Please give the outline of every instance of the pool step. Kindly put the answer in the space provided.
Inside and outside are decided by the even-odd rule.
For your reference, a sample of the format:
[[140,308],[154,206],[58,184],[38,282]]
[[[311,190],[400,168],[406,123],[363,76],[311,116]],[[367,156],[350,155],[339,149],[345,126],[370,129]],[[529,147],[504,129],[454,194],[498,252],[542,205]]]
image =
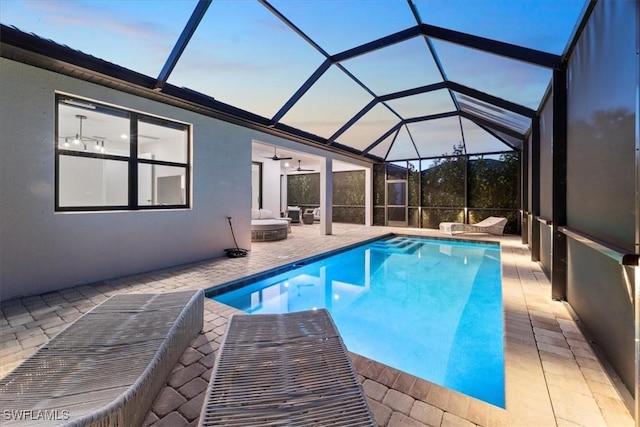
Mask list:
[[372,248],[382,250],[389,253],[406,254],[414,254],[421,245],[420,242],[408,239],[401,237],[396,237],[391,239],[382,241],[376,242],[371,245]]

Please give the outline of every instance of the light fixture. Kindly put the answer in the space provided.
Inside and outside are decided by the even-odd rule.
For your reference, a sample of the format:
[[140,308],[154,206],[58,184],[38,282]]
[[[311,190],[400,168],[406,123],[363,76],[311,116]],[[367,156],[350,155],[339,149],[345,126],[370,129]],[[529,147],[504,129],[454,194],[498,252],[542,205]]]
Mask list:
[[81,115],[75,115],[76,118],[79,119],[79,132],[74,135],[62,137],[60,137],[64,139],[63,148],[69,148],[71,144],[76,145],[82,144],[85,152],[87,149],[87,142],[95,142],[95,150],[101,153],[105,153],[104,139],[89,137],[83,135],[83,121],[87,120],[87,116]]
[[105,152],[104,141],[100,140],[99,142],[97,139],[95,146],[95,150],[100,152],[103,153]]
[[96,106],[87,102],[79,101],[81,100],[69,99],[65,99],[61,102],[63,102],[66,104],[87,109],[94,110],[96,109]]

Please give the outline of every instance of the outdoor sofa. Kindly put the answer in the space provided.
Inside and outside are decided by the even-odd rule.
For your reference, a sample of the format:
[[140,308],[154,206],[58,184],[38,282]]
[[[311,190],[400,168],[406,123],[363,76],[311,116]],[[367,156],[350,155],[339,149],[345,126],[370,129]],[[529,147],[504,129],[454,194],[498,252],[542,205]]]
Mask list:
[[271,210],[265,209],[252,209],[251,214],[251,237],[252,241],[273,241],[286,239],[289,231],[290,231],[290,218],[275,218]]

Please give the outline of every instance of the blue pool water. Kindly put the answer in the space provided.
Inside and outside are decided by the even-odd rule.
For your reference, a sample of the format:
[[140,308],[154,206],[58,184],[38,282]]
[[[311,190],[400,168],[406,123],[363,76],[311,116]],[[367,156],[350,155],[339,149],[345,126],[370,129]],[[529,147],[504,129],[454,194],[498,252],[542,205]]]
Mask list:
[[504,372],[500,250],[499,245],[396,236],[363,245],[292,269],[213,297],[218,301],[250,313],[280,313],[322,308],[329,310],[349,350],[416,376],[504,408]]

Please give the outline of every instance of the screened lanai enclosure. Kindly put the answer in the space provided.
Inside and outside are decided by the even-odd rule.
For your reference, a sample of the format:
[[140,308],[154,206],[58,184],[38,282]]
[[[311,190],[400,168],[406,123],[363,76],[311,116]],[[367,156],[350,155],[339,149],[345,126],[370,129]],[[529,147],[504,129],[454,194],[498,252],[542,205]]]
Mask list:
[[[3,262],[3,281],[39,291],[76,283],[201,259],[223,250],[199,239],[205,229],[226,233],[228,210],[235,216],[240,241],[249,241],[251,140],[328,159],[323,173],[331,173],[332,158],[357,163],[360,191],[307,202],[312,206],[329,199],[325,212],[369,225],[436,228],[441,221],[476,223],[491,215],[509,218],[505,233],[518,235],[552,282],[552,298],[566,302],[603,359],[608,362],[623,394],[638,396],[640,313],[638,306],[640,235],[640,3],[633,0],[589,0],[474,1],[456,0],[266,1],[178,1],[5,1],[0,12],[0,79],[3,102],[2,182],[3,218],[15,226],[2,228],[1,250],[11,257],[17,244],[31,257],[55,266],[58,253],[45,252],[62,244],[78,258],[87,253],[72,236],[93,235],[101,228],[126,237],[132,228],[161,246],[163,237],[182,244],[160,253],[142,245],[131,247],[132,258],[110,259],[115,272],[87,258],[77,278],[55,268],[42,275],[15,262]],[[86,182],[91,167],[68,169],[70,163],[102,165],[97,198],[65,205],[64,196],[76,182]],[[166,185],[176,189],[164,203],[151,194],[159,190],[142,182],[152,168],[167,171]],[[166,129],[179,133],[179,157],[159,147]],[[49,244],[35,244],[33,221],[67,233],[40,233]],[[158,237],[153,224],[159,221],[168,232],[170,221],[180,222],[180,233]],[[117,187],[105,181],[107,169],[120,173]],[[126,213],[146,210],[155,221],[143,221]],[[324,178],[319,191],[330,192],[341,186]],[[123,129],[99,125],[101,116]],[[12,187],[23,182],[31,198]],[[20,295],[17,285],[7,295]],[[69,142],[84,141],[74,148]]]
[[[45,8],[36,13],[36,2],[4,9],[4,40],[16,33],[26,43],[47,49],[45,38],[100,58],[100,68],[108,75],[120,77],[125,70],[135,76],[136,85],[211,111],[217,116],[233,120],[374,163],[374,224],[437,228],[439,221],[477,222],[493,214],[509,218],[507,233],[521,233],[520,199],[525,195],[519,175],[524,143],[532,132],[532,123],[551,88],[555,70],[562,69],[576,31],[594,6],[582,0],[518,2],[395,1],[368,2],[233,1],[162,2],[146,7],[143,1],[119,4],[73,2],[73,10]],[[23,11],[61,20],[80,21],[87,15],[103,11],[108,17],[125,19],[132,30],[123,32],[106,23],[93,28],[91,32],[110,41],[97,43],[83,40],[76,26],[30,28]],[[354,217],[364,224],[365,207],[360,206],[358,215],[340,215],[340,207],[336,206],[336,221]],[[68,62],[80,52],[56,52]],[[139,61],[139,49],[151,49],[153,53]],[[17,29],[35,33],[29,41]],[[69,114],[73,126],[78,114]]]

